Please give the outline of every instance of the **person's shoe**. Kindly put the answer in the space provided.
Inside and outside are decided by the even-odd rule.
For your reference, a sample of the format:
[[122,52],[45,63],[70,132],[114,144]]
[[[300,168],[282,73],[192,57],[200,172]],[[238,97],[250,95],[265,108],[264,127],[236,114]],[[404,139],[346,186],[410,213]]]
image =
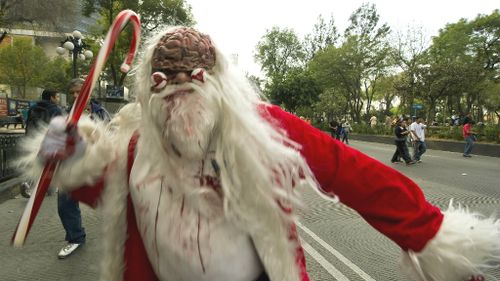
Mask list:
[[20,194],[25,198],[30,198],[31,194],[31,190],[32,191],[30,186],[29,183],[25,182],[23,182],[20,187]]
[[404,162],[400,160],[394,161],[391,160],[391,163],[401,163]]
[[416,160],[416,163],[422,163],[422,161],[420,160]]
[[469,158],[473,157],[471,155],[465,154],[464,153],[463,157]]
[[408,166],[413,165],[418,162],[415,161],[410,161],[405,164]]
[[67,245],[62,248],[58,254],[58,258],[61,259],[63,259],[69,256],[77,250],[82,244],[74,243],[68,243]]

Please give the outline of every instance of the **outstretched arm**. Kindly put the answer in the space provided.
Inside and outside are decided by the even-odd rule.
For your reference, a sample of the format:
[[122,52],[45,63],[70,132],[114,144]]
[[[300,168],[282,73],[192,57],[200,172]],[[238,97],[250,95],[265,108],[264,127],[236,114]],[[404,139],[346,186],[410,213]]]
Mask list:
[[403,260],[407,269],[414,279],[423,281],[466,280],[473,275],[479,274],[482,269],[490,267],[492,261],[496,262],[500,261],[500,221],[493,218],[486,219],[478,214],[450,206],[449,210],[442,212],[436,207],[427,202],[420,188],[411,180],[397,171],[368,156],[340,143],[321,131],[314,128],[293,115],[289,114],[274,106],[267,106],[267,112],[287,133],[289,138],[301,145],[300,151],[310,167],[323,192],[338,196],[341,202],[354,209],[372,226],[396,243],[405,251]]
[[439,209],[427,202],[421,190],[414,182],[397,171],[366,155],[332,138],[325,133],[312,127],[293,115],[287,113],[276,107],[269,107],[268,111],[288,133],[288,137],[301,145],[301,153],[306,160],[321,188],[324,193],[338,196],[341,202],[354,209],[370,224],[398,244],[402,249],[418,251],[422,250],[428,241],[435,236],[441,224],[443,217]]

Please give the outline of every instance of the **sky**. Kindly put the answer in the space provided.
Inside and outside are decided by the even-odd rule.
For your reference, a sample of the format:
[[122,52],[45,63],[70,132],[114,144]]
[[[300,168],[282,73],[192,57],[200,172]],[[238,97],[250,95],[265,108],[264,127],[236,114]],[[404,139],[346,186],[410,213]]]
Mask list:
[[[293,29],[301,40],[306,34],[311,33],[320,14],[327,21],[333,16],[337,28],[341,34],[349,24],[348,20],[351,14],[367,0],[308,0],[304,1],[288,0],[254,0],[250,1],[236,0],[185,0],[191,5],[193,14],[197,23],[195,27],[201,31],[210,35],[217,46],[227,55],[238,54],[238,67],[244,72],[255,75],[261,76],[260,67],[254,60],[255,47],[265,33],[274,26]],[[430,37],[438,34],[439,29],[444,27],[448,23],[457,22],[460,18],[473,19],[479,14],[489,14],[495,9],[500,9],[500,0],[372,0],[368,2],[375,4],[380,17],[380,22],[386,23],[394,30],[405,31],[410,26],[420,28]]]

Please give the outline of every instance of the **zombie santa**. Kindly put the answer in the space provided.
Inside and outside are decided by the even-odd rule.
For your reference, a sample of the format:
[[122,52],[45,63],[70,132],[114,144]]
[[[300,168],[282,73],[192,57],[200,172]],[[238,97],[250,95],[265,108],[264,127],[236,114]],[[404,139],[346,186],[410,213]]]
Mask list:
[[236,75],[208,36],[190,28],[176,27],[153,37],[148,43],[136,74],[135,90],[139,102],[126,105],[107,126],[81,120],[77,129],[66,133],[64,119],[54,119],[49,126],[49,132],[34,143],[31,159],[63,159],[52,182],[79,200],[102,209],[104,221],[103,254],[101,266],[102,280],[127,280],[308,281],[304,256],[295,228],[294,211],[301,204],[296,190],[306,187],[312,188],[329,200],[338,200],[357,211],[368,223],[401,247],[403,254],[403,266],[416,280],[451,281],[467,280],[498,259],[500,240],[500,222],[492,218],[484,218],[452,206],[444,212],[427,202],[418,186],[400,173],[365,155],[335,140],[295,116],[265,102],[242,77]]

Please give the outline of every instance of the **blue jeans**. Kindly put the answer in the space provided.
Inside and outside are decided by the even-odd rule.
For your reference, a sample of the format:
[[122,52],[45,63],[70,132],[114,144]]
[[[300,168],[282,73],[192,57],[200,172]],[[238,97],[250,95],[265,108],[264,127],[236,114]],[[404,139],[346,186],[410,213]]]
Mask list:
[[465,139],[466,142],[464,151],[464,155],[469,155],[471,152],[474,144],[474,140],[472,136],[467,136]]
[[59,191],[58,196],[58,213],[61,221],[66,232],[65,240],[71,243],[79,243],[77,244],[85,243],[86,234],[82,224],[81,214],[78,202],[70,198],[68,194]]
[[414,143],[414,159],[415,161],[419,161],[421,157],[426,151],[426,145],[424,141],[417,141],[415,142]]

